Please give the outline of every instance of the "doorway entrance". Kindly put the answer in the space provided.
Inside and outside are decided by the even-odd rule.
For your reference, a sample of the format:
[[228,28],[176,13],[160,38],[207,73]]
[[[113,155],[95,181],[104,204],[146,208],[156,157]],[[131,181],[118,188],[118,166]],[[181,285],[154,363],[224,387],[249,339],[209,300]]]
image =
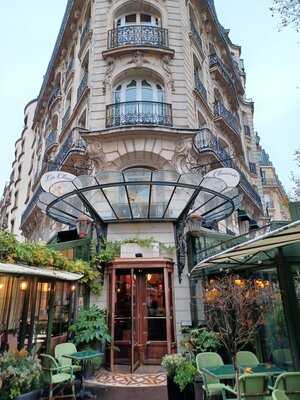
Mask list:
[[166,354],[170,354],[175,346],[173,308],[173,292],[172,288],[173,276],[173,266],[170,262],[162,261],[147,262],[127,259],[116,263],[111,267],[109,272],[110,282],[109,300],[110,310],[109,314],[112,339],[110,357],[110,366],[113,371],[115,365],[128,365],[133,373],[140,365],[149,364],[160,364],[162,357]]

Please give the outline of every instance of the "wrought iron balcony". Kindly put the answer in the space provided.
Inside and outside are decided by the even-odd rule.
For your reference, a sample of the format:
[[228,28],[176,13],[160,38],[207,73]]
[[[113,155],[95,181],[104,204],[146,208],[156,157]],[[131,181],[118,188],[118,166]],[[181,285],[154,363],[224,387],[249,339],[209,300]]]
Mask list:
[[260,209],[262,209],[262,203],[261,199],[259,195],[248,180],[245,174],[234,161],[229,153],[222,143],[218,139],[216,136],[207,130],[202,132],[200,131],[197,136],[197,146],[198,150],[207,151],[213,151],[221,163],[224,167],[233,168],[237,170],[240,174],[240,184],[246,193],[253,199]]
[[207,91],[205,87],[199,77],[196,73],[194,78],[195,80],[195,90],[201,95],[203,99],[207,102],[208,98],[207,95]]
[[170,104],[160,102],[146,101],[129,101],[131,102],[126,102],[111,104],[106,107],[106,127],[109,128],[121,126],[148,125],[172,126],[172,108]]
[[230,73],[221,59],[214,53],[209,56],[209,64],[210,68],[212,68],[217,67],[223,79],[233,88],[234,88],[234,76]]
[[62,129],[64,129],[70,117],[71,110],[71,106],[69,106],[66,111],[62,119]]
[[61,98],[61,93],[60,88],[55,88],[51,93],[49,97],[48,103],[48,107],[49,109],[60,96]]
[[86,151],[86,143],[81,137],[78,131],[77,130],[73,130],[62,144],[55,158],[51,164],[53,165],[53,169],[59,169],[66,159],[70,153],[76,152],[83,153]]
[[77,92],[77,102],[79,101],[84,92],[87,87],[88,79],[88,71],[86,71],[85,70],[84,75],[79,85]]
[[82,46],[86,40],[88,36],[88,35],[91,31],[90,25],[91,27],[91,23],[90,19],[88,19],[85,24],[82,31],[80,39],[80,46]]
[[222,118],[226,123],[235,133],[239,135],[240,133],[240,126],[237,117],[230,111],[220,102],[216,102],[214,105],[214,113],[215,117],[220,118]]
[[27,220],[32,211],[37,204],[38,198],[39,200],[39,195],[41,194],[43,190],[42,190],[41,186],[39,186],[28,204],[23,213],[21,219],[21,228]]
[[191,19],[190,22],[192,36],[196,44],[199,48],[202,52],[203,51],[202,40],[200,35],[193,21]]
[[57,143],[57,131],[51,131],[47,136],[45,146],[45,151],[46,151],[52,147],[53,145]]
[[158,48],[169,48],[168,30],[157,26],[139,25],[130,25],[128,26],[118,27],[114,29],[108,31],[108,44],[107,42],[108,49],[112,49],[121,47],[126,46],[148,46]]

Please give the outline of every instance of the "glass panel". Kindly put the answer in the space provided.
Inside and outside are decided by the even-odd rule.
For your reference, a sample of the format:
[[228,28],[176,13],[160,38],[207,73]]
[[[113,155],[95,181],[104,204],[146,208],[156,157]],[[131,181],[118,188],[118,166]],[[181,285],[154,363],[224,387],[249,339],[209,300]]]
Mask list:
[[150,181],[151,177],[151,170],[146,168],[130,168],[124,172],[125,181],[127,182],[138,181]]
[[180,176],[176,171],[154,171],[152,180],[155,181],[176,182],[177,182]]
[[125,188],[124,186],[118,186],[120,187],[115,187],[103,188],[103,191],[115,212],[118,218],[122,219],[123,218],[127,219],[131,217],[130,210],[128,203],[128,200]]
[[96,173],[96,178],[99,183],[100,184],[119,183],[124,182],[123,177],[121,172],[113,171],[104,171],[106,172],[101,172],[97,174]]
[[141,14],[140,19],[141,24],[151,24],[152,20],[151,22],[152,18],[151,15],[147,14]]
[[125,24],[131,24],[136,23],[136,14],[132,14],[130,15],[126,15],[125,18]]
[[84,192],[83,194],[93,207],[102,219],[105,220],[116,219],[116,218],[111,208],[100,189],[95,189],[93,190],[88,192]]
[[87,175],[83,175],[78,177],[73,181],[73,182],[75,186],[79,189],[80,189],[97,185],[97,183],[94,177],[92,176]]
[[116,318],[131,318],[131,276],[130,271],[117,271],[116,276],[116,303],[115,312]]
[[261,296],[257,298],[257,302],[268,302],[270,307],[265,317],[265,322],[261,329],[260,335],[261,345],[264,361],[274,363],[284,369],[290,369],[292,366],[292,359],[288,336],[283,307],[277,272],[276,269],[272,269],[256,272],[252,278],[255,279],[261,290]]
[[142,83],[142,100],[145,101],[153,101],[153,90],[151,84],[150,84],[145,80],[143,80]]
[[201,183],[202,179],[203,179],[201,175],[197,173],[193,174],[191,173],[187,173],[189,174],[185,174],[181,175],[179,182],[184,184],[188,184],[197,186]]
[[173,192],[174,188],[173,186],[163,186],[153,185],[152,188],[150,207],[150,217],[153,218],[162,218],[168,203]]
[[157,101],[160,102],[164,102],[164,92],[161,86],[159,85],[157,85]]
[[146,317],[148,320],[148,341],[159,341],[166,340],[166,311],[165,302],[164,281],[164,277],[162,272],[159,273],[155,272],[150,272],[145,275],[146,291],[146,304],[147,306]]
[[133,185],[131,186],[127,186],[127,189],[130,202],[131,206],[132,213],[134,218],[148,218],[149,200],[150,186],[148,185]]
[[176,189],[173,197],[166,213],[166,218],[178,218],[180,214],[184,209],[187,205],[191,198],[195,190],[193,189],[184,188],[180,187],[177,187]]

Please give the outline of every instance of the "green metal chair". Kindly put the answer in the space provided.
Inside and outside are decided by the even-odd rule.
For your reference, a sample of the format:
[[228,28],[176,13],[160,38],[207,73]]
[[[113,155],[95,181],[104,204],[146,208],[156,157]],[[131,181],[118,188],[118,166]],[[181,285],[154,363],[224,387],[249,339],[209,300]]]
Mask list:
[[[270,398],[270,390],[268,386],[269,378],[267,374],[262,374],[256,373],[258,374],[244,374],[240,376],[238,382],[240,393],[241,399],[246,400],[265,400]],[[232,388],[226,385],[226,390],[233,394],[237,397],[237,388]]]
[[278,376],[275,382],[274,386],[274,390],[279,390],[284,391],[287,397],[291,400],[300,400],[300,372],[285,372]]
[[272,391],[272,399],[275,400],[289,400],[288,396],[287,396],[283,390],[277,390],[279,389]]
[[72,367],[74,373],[82,371],[81,370],[81,366],[74,364],[71,359],[64,357],[66,355],[70,355],[76,352],[77,352],[76,346],[72,343],[70,342],[66,342],[68,343],[62,343],[55,346],[55,348],[54,352],[55,358],[58,362],[59,366],[66,368],[71,367]]
[[[48,399],[51,400],[62,398],[71,397],[76,400],[75,392],[74,377],[72,366],[66,367],[60,367],[55,359],[51,355],[45,354],[41,354],[40,356],[42,363],[43,378],[45,383],[49,385],[49,395]],[[72,389],[72,394],[68,395],[54,396],[54,391],[61,386],[64,388],[68,384],[70,384]]]
[[222,395],[224,399],[225,389],[226,385],[220,382],[220,379],[214,378],[207,374],[202,371],[202,368],[209,367],[217,367],[225,365],[223,361],[219,354],[211,352],[205,352],[197,354],[196,359],[196,363],[198,372],[202,376],[204,385],[203,384],[203,389],[204,389],[207,397],[218,395]]
[[237,363],[239,366],[254,367],[258,365],[259,364],[259,360],[258,360],[256,355],[252,352],[248,351],[239,351],[236,356],[237,358]]

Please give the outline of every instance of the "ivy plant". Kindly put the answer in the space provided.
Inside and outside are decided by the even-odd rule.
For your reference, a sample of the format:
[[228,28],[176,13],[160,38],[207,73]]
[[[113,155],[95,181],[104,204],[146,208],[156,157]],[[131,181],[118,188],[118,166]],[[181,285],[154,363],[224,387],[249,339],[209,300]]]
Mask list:
[[102,286],[101,281],[101,274],[97,269],[93,259],[90,263],[79,259],[77,260],[70,260],[59,252],[46,245],[35,243],[23,243],[16,240],[15,236],[5,231],[0,230],[0,261],[6,263],[21,263],[32,266],[53,268],[70,272],[83,274],[82,282],[88,284],[93,294],[100,294]]

